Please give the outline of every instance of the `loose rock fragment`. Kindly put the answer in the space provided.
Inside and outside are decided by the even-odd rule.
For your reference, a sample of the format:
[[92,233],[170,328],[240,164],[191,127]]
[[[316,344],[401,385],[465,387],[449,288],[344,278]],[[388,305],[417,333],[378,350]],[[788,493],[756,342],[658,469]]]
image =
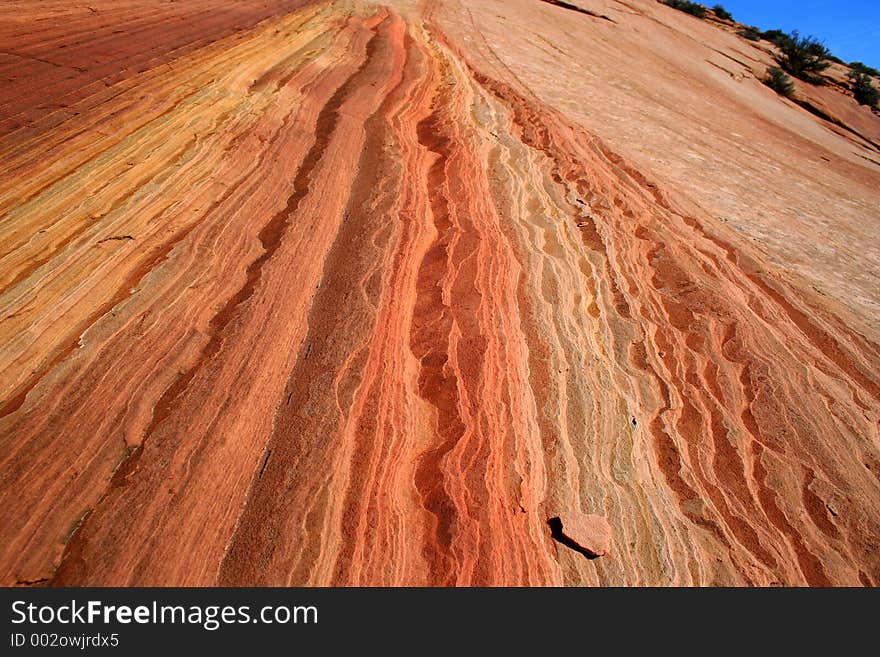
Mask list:
[[589,558],[595,558],[607,555],[611,552],[612,536],[612,528],[604,516],[574,512],[567,512],[547,520],[551,530],[551,535],[555,540],[572,549],[582,553]]

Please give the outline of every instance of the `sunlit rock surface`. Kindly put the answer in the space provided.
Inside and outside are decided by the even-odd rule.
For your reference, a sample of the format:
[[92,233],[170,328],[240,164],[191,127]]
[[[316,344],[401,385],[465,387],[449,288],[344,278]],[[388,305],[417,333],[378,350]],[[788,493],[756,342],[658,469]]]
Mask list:
[[[820,88],[798,83],[798,96],[828,119],[780,97],[758,81],[773,58],[770,43],[745,41],[731,25],[697,19],[652,1],[576,0],[579,11],[538,0],[177,2],[151,0],[4,2],[0,10],[0,392],[0,572],[4,585],[877,585],[880,572],[880,119],[833,84]],[[549,520],[592,518],[609,553],[594,560],[554,539]],[[845,68],[828,71],[843,84]]]

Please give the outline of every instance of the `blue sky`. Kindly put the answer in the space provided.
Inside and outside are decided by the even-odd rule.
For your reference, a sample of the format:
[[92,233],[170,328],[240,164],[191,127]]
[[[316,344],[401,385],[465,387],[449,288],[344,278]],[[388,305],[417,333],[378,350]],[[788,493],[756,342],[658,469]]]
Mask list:
[[[803,36],[811,34],[824,42],[834,55],[847,62],[860,61],[870,66],[880,68],[880,0],[721,0],[720,2],[739,22],[754,25],[764,30],[777,28],[787,32],[797,28]],[[717,0],[701,0],[708,6],[718,4]]]

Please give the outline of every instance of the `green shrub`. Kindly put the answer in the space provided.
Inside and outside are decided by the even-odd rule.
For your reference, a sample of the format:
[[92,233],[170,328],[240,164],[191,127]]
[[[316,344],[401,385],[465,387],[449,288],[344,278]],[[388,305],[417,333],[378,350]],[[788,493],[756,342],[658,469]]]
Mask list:
[[747,39],[752,41],[756,41],[760,40],[762,36],[762,32],[758,28],[751,26],[746,26],[737,33]]
[[865,105],[874,108],[878,107],[878,103],[880,103],[880,92],[875,88],[869,75],[864,72],[857,70],[851,70],[848,74],[851,84],[851,88],[855,98],[861,105]]
[[874,68],[870,67],[866,65],[861,62],[855,61],[857,62],[851,62],[849,65],[852,70],[863,73],[867,75],[876,77],[880,77],[880,71]]
[[718,4],[712,7],[712,9],[715,14],[719,19],[732,21],[733,17],[731,13],[726,10],[722,5]]
[[778,45],[781,42],[786,40],[790,38],[789,35],[782,31],[777,29],[768,30],[761,33],[761,38],[762,38]]
[[826,69],[830,64],[828,60],[830,53],[824,45],[812,36],[801,37],[796,30],[789,34],[774,41],[780,50],[775,57],[778,64],[787,72],[803,80],[816,84],[821,83],[820,73]]
[[664,4],[702,19],[706,17],[707,11],[706,7],[700,4],[686,0],[663,0]]
[[767,86],[774,90],[778,94],[790,98],[794,97],[795,87],[791,79],[784,71],[777,67],[770,67],[762,81]]

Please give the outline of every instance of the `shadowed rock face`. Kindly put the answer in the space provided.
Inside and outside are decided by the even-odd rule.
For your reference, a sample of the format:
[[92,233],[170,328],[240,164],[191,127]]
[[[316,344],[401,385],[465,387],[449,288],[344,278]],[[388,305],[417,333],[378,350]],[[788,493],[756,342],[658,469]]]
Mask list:
[[778,97],[757,80],[771,60],[769,44],[746,42],[727,28],[650,2],[431,1],[222,3],[95,0],[88,6],[59,1],[3,4],[0,13],[3,76],[0,121],[0,569],[3,584],[204,585],[874,585],[880,582],[880,235],[880,120],[834,86],[798,92],[832,122]]

